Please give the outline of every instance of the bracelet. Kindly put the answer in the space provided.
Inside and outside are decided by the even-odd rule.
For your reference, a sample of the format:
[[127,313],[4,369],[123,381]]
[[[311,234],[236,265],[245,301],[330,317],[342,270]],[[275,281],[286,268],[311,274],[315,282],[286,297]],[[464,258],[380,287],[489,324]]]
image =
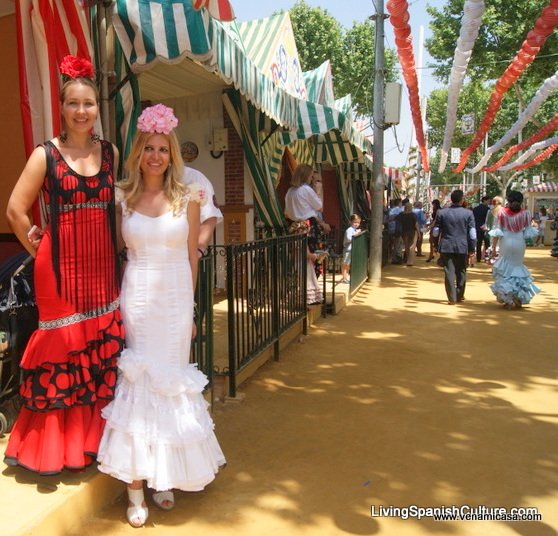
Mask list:
[[207,249],[197,248],[197,250],[200,254],[202,258],[203,257],[207,254]]

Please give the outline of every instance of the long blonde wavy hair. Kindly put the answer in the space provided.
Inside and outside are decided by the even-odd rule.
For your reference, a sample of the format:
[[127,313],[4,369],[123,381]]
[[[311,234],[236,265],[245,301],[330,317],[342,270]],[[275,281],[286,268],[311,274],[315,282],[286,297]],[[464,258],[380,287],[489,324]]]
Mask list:
[[[133,211],[144,189],[142,174],[140,167],[141,161],[145,147],[149,138],[155,134],[151,132],[137,131],[135,135],[129,155],[125,163],[126,177],[116,185],[122,190],[127,209]],[[167,138],[169,142],[170,154],[170,163],[164,178],[163,189],[172,209],[173,215],[179,214],[184,208],[187,188],[182,181],[184,170],[184,165],[178,140],[173,130],[169,135],[157,134]]]

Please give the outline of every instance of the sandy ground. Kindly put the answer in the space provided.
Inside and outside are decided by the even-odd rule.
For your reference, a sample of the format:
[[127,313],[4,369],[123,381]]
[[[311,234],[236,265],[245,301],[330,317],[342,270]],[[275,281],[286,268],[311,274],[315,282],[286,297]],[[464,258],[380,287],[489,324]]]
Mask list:
[[[558,305],[557,260],[549,256],[549,248],[528,249],[526,261],[542,291],[527,308],[509,312],[497,304],[489,288],[490,268],[483,264],[469,270],[465,303],[454,306],[446,305],[442,270],[418,257],[414,267],[386,266],[380,287],[366,286],[340,314],[319,320],[302,343],[293,343],[276,362],[268,363],[240,388],[244,400],[215,405],[214,414],[217,434],[229,463],[203,493],[177,493],[176,509],[163,513],[150,502],[150,518],[142,531],[155,534],[224,535],[415,535],[554,535],[558,533],[558,336]],[[439,521],[371,516],[372,506],[377,514],[381,506],[406,507],[410,505],[426,508],[446,506],[537,507],[543,521]],[[125,500],[121,499],[84,524],[76,534],[87,536],[138,534],[124,520]]]

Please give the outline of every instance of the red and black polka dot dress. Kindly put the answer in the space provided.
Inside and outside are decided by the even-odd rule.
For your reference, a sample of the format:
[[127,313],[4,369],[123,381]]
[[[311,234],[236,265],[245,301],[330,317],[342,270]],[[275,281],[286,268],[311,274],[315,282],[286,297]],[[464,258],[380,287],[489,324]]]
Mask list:
[[82,176],[71,169],[54,144],[46,141],[47,173],[43,188],[43,196],[49,215],[49,222],[37,252],[34,270],[36,299],[39,311],[39,329],[32,335],[21,362],[23,377],[20,391],[22,408],[11,434],[5,454],[5,462],[10,465],[19,465],[42,474],[55,474],[65,469],[80,469],[92,463],[96,455],[104,424],[100,412],[113,397],[116,381],[117,359],[123,347],[124,335],[119,307],[119,281],[117,264],[113,174],[113,152],[111,143],[103,141],[101,170],[94,176]]

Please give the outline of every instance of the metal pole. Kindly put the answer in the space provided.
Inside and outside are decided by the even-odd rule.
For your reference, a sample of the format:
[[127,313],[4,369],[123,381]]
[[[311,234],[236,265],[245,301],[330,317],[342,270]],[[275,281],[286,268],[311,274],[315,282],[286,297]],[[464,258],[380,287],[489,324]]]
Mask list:
[[372,189],[369,258],[368,281],[375,284],[379,284],[381,280],[383,223],[384,213],[384,177],[383,172],[384,128],[384,21],[386,17],[384,13],[384,0],[376,0],[375,27],[375,67],[373,117],[374,121],[373,154],[373,182]]
[[107,37],[107,28],[106,9],[104,4],[99,3],[97,7],[97,25],[99,41],[99,61],[101,74],[100,87],[100,93],[101,107],[100,111],[103,133],[102,137],[109,140],[111,135],[110,128],[109,99],[108,74],[107,51],[106,41]]

